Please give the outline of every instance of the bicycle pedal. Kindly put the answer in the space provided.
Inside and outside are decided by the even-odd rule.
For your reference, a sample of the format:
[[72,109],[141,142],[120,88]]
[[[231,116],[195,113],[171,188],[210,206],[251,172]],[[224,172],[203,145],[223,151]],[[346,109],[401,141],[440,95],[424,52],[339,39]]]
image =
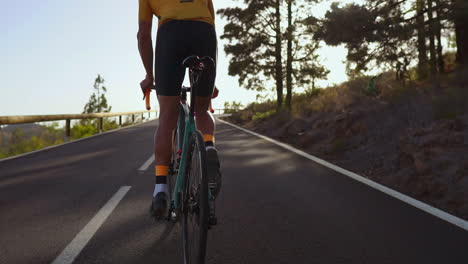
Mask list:
[[217,217],[213,216],[212,215],[209,219],[209,225],[210,227],[213,226],[217,225]]
[[151,218],[156,222],[165,222],[170,221],[170,217],[169,216],[165,217],[167,216],[162,217],[158,216],[150,215]]

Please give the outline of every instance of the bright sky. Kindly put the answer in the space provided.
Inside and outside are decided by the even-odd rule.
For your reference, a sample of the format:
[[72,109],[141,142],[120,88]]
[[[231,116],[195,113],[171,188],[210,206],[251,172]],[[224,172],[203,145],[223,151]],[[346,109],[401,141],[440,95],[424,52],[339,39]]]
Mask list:
[[[0,11],[0,86],[0,115],[28,115],[81,113],[93,90],[93,82],[98,73],[104,77],[108,92],[107,96],[113,112],[144,110],[144,104],[138,83],[144,78],[144,71],[137,49],[137,0],[86,0],[74,1],[52,0],[23,0],[21,1],[3,1]],[[244,105],[255,100],[256,93],[239,87],[236,77],[228,76],[227,71],[229,60],[224,51],[224,42],[220,41],[217,85],[221,91],[219,98],[213,102],[215,108],[222,108],[225,101],[241,101]],[[331,71],[328,81],[320,83],[323,85],[342,82],[346,79],[343,62],[346,52],[343,48],[324,48],[321,52],[323,62]],[[215,8],[223,8],[235,5],[236,1],[228,0],[214,0]],[[320,16],[324,14],[330,3],[326,3],[316,8],[316,15]],[[220,36],[226,22],[217,17],[217,31]],[[152,97],[154,106],[157,98]]]

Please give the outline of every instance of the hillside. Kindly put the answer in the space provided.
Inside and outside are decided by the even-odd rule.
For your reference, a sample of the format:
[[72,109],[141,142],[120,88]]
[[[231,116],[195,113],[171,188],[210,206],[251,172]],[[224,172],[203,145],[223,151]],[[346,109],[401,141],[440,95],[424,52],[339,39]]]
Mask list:
[[4,145],[8,145],[10,140],[13,133],[16,129],[20,129],[24,135],[24,139],[28,139],[34,136],[38,136],[42,133],[47,130],[47,128],[43,126],[36,124],[19,124],[17,125],[9,125],[5,127],[0,130],[1,135],[0,140],[0,146]]
[[59,128],[57,124],[53,124],[49,126],[45,126],[34,124],[22,124],[20,125],[11,125],[7,126],[0,131],[0,159],[1,159],[17,155],[33,151],[46,147],[63,143],[65,139],[64,130],[63,128]]
[[274,111],[275,102],[251,105],[227,119],[229,121],[284,142],[383,184],[468,220],[468,140],[468,105],[465,100],[468,96],[468,84],[461,76],[453,73],[432,81],[403,83],[395,81],[392,74],[388,73],[378,78],[375,87],[369,86],[370,78],[363,78],[347,82],[335,87],[295,95],[292,113]]

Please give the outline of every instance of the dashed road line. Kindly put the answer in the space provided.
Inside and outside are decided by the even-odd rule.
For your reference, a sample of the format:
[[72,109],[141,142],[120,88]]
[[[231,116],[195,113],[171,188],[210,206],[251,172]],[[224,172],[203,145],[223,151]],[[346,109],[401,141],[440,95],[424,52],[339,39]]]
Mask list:
[[123,186],[113,196],[98,212],[90,221],[75,237],[52,263],[53,264],[71,264],[79,254],[112,212],[116,207],[129,190],[130,190],[131,186]]
[[139,172],[143,172],[147,170],[150,165],[154,162],[155,158],[154,153],[138,170]]

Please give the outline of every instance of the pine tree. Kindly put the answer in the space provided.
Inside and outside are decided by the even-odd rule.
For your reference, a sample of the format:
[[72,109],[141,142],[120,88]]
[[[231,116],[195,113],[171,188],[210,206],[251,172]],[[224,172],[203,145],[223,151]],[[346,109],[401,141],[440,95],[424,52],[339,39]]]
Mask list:
[[[95,79],[93,87],[94,91],[90,97],[88,101],[84,107],[83,114],[98,113],[107,112],[111,112],[112,107],[108,103],[106,96],[107,89],[104,85],[105,80],[103,78],[99,73]],[[92,120],[84,119],[80,121],[80,123],[75,125],[72,129],[72,138],[80,138],[95,132],[100,131],[99,124],[98,120]],[[105,117],[103,121],[105,125],[109,123]],[[112,126],[115,126],[115,121],[111,121]]]
[[[318,62],[318,56],[314,53],[319,49],[318,41],[313,40],[314,34],[311,29],[316,27],[313,17],[304,12],[305,5],[319,2],[315,0],[288,0],[284,1],[276,0],[244,0],[245,8],[240,7],[223,9],[217,12],[229,21],[221,38],[229,40],[229,44],[225,46],[226,53],[232,55],[228,74],[239,77],[239,85],[253,90],[264,91],[268,81],[275,81],[275,86],[278,111],[283,107],[283,93],[285,78],[287,92],[285,104],[287,110],[291,109],[293,86],[301,84],[310,84],[310,80],[323,79],[328,72]],[[283,58],[285,50],[286,59]]]
[[444,31],[452,30],[454,24],[457,43],[457,61],[462,67],[468,65],[468,29],[468,0],[453,0],[449,1],[433,0],[393,0],[389,1],[377,0],[367,0],[364,5],[351,4],[341,8],[336,3],[323,21],[322,37],[327,44],[334,45],[345,44],[348,49],[348,60],[351,65],[350,72],[355,73],[366,71],[371,63],[381,68],[392,67],[397,73],[404,71],[410,64],[415,65],[413,61],[417,60],[417,70],[419,78],[426,78],[430,72],[431,76],[443,72],[445,67],[442,40]]
[[452,19],[455,25],[456,40],[457,46],[457,62],[463,67],[468,67],[468,0],[452,0]]
[[105,95],[107,91],[107,89],[104,85],[105,80],[103,79],[101,75],[97,74],[99,75],[95,79],[93,87],[95,91],[90,97],[90,98],[84,108],[83,113],[83,114],[92,113],[110,112],[112,108],[112,107],[108,105],[108,103],[107,99]]
[[443,73],[445,70],[445,64],[443,55],[442,34],[442,26],[443,14],[441,2],[440,0],[435,0],[436,18],[434,22],[435,23],[435,27],[437,43],[437,60],[438,72]]
[[319,61],[319,56],[317,53],[320,47],[320,41],[315,38],[318,31],[318,20],[313,16],[313,12],[308,12],[304,10],[313,10],[313,5],[321,1],[315,0],[300,1],[296,0],[286,0],[288,25],[286,29],[287,51],[286,76],[286,86],[287,90],[286,101],[286,106],[287,110],[291,110],[292,106],[292,101],[293,87],[301,86],[309,88],[311,85],[314,90],[316,80],[325,79],[329,71],[322,66]]
[[219,14],[230,22],[224,27],[224,34],[220,37],[229,41],[225,48],[226,53],[232,56],[230,61],[229,70],[230,75],[239,77],[239,85],[251,90],[264,91],[266,84],[269,80],[274,80],[276,83],[277,103],[278,109],[281,107],[283,98],[282,48],[282,41],[280,5],[280,0],[245,0],[246,8],[241,8],[237,7],[218,10]]
[[424,12],[425,0],[416,0],[416,8],[417,12],[416,16],[416,25],[415,23],[417,34],[417,38],[418,60],[418,77],[422,79],[427,78],[427,68],[428,60],[427,56],[426,37],[426,32],[424,20]]
[[286,0],[287,6],[287,17],[288,25],[286,30],[287,48],[287,54],[286,77],[286,88],[287,92],[286,99],[286,106],[289,111],[292,107],[292,97],[293,81],[292,76],[293,78],[293,65],[292,67],[293,59],[293,54],[292,47],[294,39],[294,28],[292,19],[293,13],[292,8],[293,4],[293,0]]

